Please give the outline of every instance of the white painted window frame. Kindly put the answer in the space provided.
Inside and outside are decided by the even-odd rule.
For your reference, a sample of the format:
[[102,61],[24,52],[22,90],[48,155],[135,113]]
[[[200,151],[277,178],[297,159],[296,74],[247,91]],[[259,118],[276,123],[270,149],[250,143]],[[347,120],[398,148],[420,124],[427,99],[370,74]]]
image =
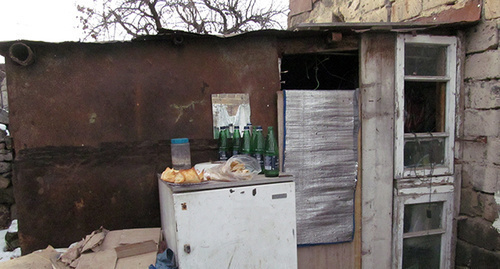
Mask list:
[[[398,35],[396,47],[396,72],[395,84],[396,88],[395,95],[395,127],[394,164],[394,174],[396,179],[418,177],[445,175],[453,175],[454,154],[455,104],[456,89],[457,55],[457,38],[449,36],[411,35],[402,34]],[[444,165],[437,166],[432,169],[426,168],[404,168],[404,142],[405,138],[404,127],[404,89],[405,81],[440,82],[446,82],[446,99],[445,132],[432,133],[433,137],[445,137],[445,155]],[[443,45],[447,47],[446,64],[446,74],[443,76],[405,76],[405,43],[437,45]],[[421,133],[416,137],[429,137],[429,135]],[[406,134],[407,137],[411,134]]]
[[443,208],[441,224],[441,229],[431,230],[424,232],[418,232],[420,237],[421,236],[437,234],[441,234],[440,268],[450,268],[451,264],[451,246],[453,215],[453,186],[449,185],[450,186],[439,186],[442,188],[435,188],[424,190],[416,190],[412,193],[408,189],[404,195],[402,193],[395,189],[395,193],[393,219],[394,223],[393,246],[393,268],[398,269],[402,268],[403,256],[403,242],[404,236],[403,232],[404,228],[404,206],[410,204],[417,204],[433,202],[443,202]]

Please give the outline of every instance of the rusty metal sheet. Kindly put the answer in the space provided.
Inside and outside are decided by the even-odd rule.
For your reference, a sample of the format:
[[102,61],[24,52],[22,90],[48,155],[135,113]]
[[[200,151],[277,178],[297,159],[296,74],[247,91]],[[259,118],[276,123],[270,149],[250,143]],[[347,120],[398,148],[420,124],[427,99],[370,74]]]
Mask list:
[[7,61],[9,66],[8,81],[11,115],[11,132],[15,138],[15,149],[23,149],[49,146],[98,146],[101,142],[118,141],[132,141],[169,139],[174,137],[205,138],[211,134],[211,106],[210,97],[212,93],[249,93],[254,117],[252,121],[265,125],[276,125],[275,119],[266,115],[276,115],[275,92],[280,89],[276,49],[270,40],[243,39],[240,43],[232,40],[209,39],[198,42],[186,40],[182,47],[163,42],[143,42],[100,44],[66,43],[56,44],[31,44],[36,56],[35,64],[23,67]]
[[[15,194],[18,210],[20,243],[24,254],[43,248],[50,244],[55,247],[67,247],[72,243],[78,241],[93,230],[102,226],[108,229],[118,229],[160,226],[159,200],[157,185],[157,173],[163,171],[167,166],[171,166],[169,141],[161,141],[156,143],[145,142],[139,143],[106,143],[99,148],[85,147],[51,147],[23,150],[14,164],[14,176]],[[191,141],[192,159],[194,163],[217,159],[217,143],[212,139]]]
[[424,23],[443,23],[466,22],[475,22],[481,20],[481,14],[482,0],[470,0],[462,7],[457,9],[452,7],[448,9],[428,17],[424,17],[416,19],[415,22]]

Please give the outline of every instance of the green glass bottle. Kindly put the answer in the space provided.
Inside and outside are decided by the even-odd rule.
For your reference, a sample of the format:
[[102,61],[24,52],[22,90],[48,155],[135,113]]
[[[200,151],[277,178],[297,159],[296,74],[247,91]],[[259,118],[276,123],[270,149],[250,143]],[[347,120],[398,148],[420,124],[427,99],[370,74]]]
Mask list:
[[264,162],[265,142],[262,126],[257,126],[254,133],[252,137],[253,143],[253,154],[252,156],[256,158],[260,165],[262,170],[261,173],[264,173]]
[[226,126],[224,131],[226,136],[227,142],[227,158],[229,159],[232,155],[232,136],[230,132],[230,126],[228,125]]
[[234,129],[232,141],[232,156],[237,155],[241,153],[241,135],[240,133],[239,126],[234,126]]
[[219,137],[220,128],[216,126],[214,126],[213,129],[214,139],[217,139],[218,141]]
[[279,174],[279,153],[277,140],[274,133],[274,128],[271,126],[269,126],[268,129],[267,139],[266,139],[264,155],[264,173],[266,177],[277,177]]
[[247,126],[244,127],[243,137],[241,147],[241,154],[244,155],[249,155],[250,157],[252,149],[251,148],[251,138],[248,124]]
[[227,134],[226,129],[225,131],[226,126],[222,126],[220,131],[219,136],[218,144],[219,148],[218,152],[219,154],[219,160],[224,161],[226,161],[229,157],[228,158],[229,152]]

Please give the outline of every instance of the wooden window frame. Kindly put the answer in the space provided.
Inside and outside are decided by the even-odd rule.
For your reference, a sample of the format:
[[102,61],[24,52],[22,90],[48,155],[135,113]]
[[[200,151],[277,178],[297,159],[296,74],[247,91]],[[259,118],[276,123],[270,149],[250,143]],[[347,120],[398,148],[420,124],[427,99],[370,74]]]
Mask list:
[[[395,190],[394,199],[394,206],[393,219],[394,223],[393,230],[393,268],[397,269],[402,268],[403,262],[403,242],[404,238],[441,234],[440,263],[440,268],[449,268],[451,265],[451,247],[453,216],[453,186],[445,186],[433,187],[432,189],[426,188],[428,190],[402,191]],[[443,202],[441,225],[441,229],[437,229],[408,233],[404,234],[404,213],[405,205],[414,204],[424,204],[438,202]]]
[[[453,175],[454,157],[455,101],[456,92],[457,52],[457,38],[448,36],[410,35],[403,34],[397,36],[396,47],[396,57],[395,84],[396,88],[395,95],[395,127],[394,131],[395,135],[394,158],[394,174],[396,179],[435,176]],[[445,96],[445,123],[444,132],[435,132],[431,133],[434,138],[444,138],[444,164],[435,166],[431,169],[422,167],[412,168],[404,168],[404,148],[405,138],[413,137],[422,138],[429,137],[429,133],[404,134],[404,89],[406,81],[429,82],[439,82],[446,83]],[[405,43],[446,46],[446,72],[444,76],[413,76],[405,75]]]

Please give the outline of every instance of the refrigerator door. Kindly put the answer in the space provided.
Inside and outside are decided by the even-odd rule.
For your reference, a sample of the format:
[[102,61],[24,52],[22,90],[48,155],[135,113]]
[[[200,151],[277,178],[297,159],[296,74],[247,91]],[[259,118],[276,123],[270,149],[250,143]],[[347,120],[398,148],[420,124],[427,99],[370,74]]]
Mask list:
[[271,268],[297,268],[296,224],[295,213],[295,187],[293,182],[237,187],[182,193],[173,193],[173,199],[177,232],[176,239],[176,253],[178,263],[180,268]]

